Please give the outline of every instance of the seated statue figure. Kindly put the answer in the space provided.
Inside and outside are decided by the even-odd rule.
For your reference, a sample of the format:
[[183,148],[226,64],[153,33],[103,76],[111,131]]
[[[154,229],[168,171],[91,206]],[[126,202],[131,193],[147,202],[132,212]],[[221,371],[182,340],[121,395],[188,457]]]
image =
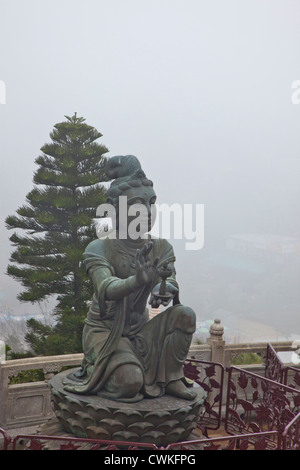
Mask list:
[[[93,299],[85,321],[83,332],[83,347],[84,357],[80,369],[65,380],[64,389],[74,393],[96,395],[109,399],[124,402],[135,402],[145,398],[156,398],[167,394],[191,401],[196,395],[189,380],[184,377],[183,367],[196,325],[196,316],[192,309],[181,304],[179,300],[179,290],[175,275],[173,248],[168,241],[148,235],[153,223],[151,207],[155,202],[156,198],[152,183],[145,175],[136,156],[123,156],[109,158],[106,168],[106,173],[110,179],[114,179],[106,195],[107,203],[112,204],[116,211],[115,237],[106,235],[91,242],[84,252],[83,261],[94,287]],[[119,204],[119,196],[126,196],[127,209],[133,204],[140,203],[148,210],[144,236],[136,239],[119,237],[120,229]],[[173,302],[169,307],[149,320],[147,300],[153,308]],[[161,296],[160,287],[163,280],[165,290]],[[134,219],[128,215],[127,224]]]

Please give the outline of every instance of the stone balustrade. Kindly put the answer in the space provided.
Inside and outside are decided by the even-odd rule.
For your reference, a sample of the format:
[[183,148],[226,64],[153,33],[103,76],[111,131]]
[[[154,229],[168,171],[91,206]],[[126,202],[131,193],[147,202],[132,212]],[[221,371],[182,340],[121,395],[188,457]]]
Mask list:
[[[50,392],[47,382],[52,378],[54,374],[59,372],[66,367],[75,367],[80,365],[84,354],[72,354],[69,355],[38,357],[5,361],[0,364],[0,427],[7,429],[19,427],[36,425],[44,422],[50,418],[53,414]],[[11,377],[17,376],[19,372],[30,370],[42,370],[44,377],[43,381],[18,384],[10,384]]]
[[[50,392],[47,382],[57,373],[68,367],[80,366],[83,357],[82,353],[67,355],[40,357],[4,361],[0,362],[0,428],[9,429],[41,424],[54,415],[52,407]],[[234,357],[244,353],[256,353],[262,357],[262,364],[250,365],[243,365],[244,369],[252,370],[257,374],[264,374],[267,343],[226,344],[223,338],[224,330],[220,320],[216,319],[210,328],[210,334],[205,344],[192,344],[189,353],[189,358],[205,361],[217,362],[226,367],[230,366]],[[45,376],[43,381],[18,384],[11,384],[9,380],[23,370],[41,370]],[[292,342],[278,342],[272,344],[276,351],[292,350]]]

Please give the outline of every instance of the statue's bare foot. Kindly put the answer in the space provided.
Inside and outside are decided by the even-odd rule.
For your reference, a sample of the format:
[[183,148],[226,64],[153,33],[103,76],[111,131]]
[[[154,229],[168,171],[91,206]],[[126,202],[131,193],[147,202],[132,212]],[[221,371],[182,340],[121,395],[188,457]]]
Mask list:
[[166,388],[166,393],[176,397],[188,400],[191,400],[195,398],[197,394],[194,390],[189,389],[185,386],[181,380],[175,380],[177,381],[170,382]]

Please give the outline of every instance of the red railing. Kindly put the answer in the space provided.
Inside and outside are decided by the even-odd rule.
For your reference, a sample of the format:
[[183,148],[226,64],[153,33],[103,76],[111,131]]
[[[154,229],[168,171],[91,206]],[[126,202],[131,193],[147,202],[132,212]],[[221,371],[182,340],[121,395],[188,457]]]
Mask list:
[[[20,441],[27,441],[27,443],[21,443],[23,448],[25,444],[27,450],[47,450],[49,447],[50,442],[51,444],[52,450],[63,450],[79,450],[77,449],[86,450],[159,450],[159,447],[152,443],[144,443],[128,441],[121,441],[105,440],[71,437],[58,436],[36,435],[19,434],[12,441],[12,450],[17,450],[19,446]],[[58,444],[55,446],[52,444]]]
[[[146,443],[123,441],[113,441],[71,437],[21,434],[12,439],[0,428],[0,430],[5,437],[7,443],[1,450],[6,450],[9,448],[16,450],[24,449],[29,450],[95,450],[114,451],[133,451],[137,450],[158,452],[175,450],[179,451],[202,450],[247,450],[251,449],[258,450],[267,450],[269,441],[271,437],[278,436],[278,431],[265,431],[267,432],[214,437],[210,438],[200,438],[195,440],[172,443],[165,447],[159,447],[152,443]],[[286,436],[286,443],[288,445],[290,437]],[[282,440],[277,439],[279,443]],[[292,430],[289,430],[290,435]]]
[[286,366],[284,370],[284,375],[283,380],[284,378],[284,384],[289,386],[293,388],[296,388],[300,390],[300,369],[298,368],[293,367],[289,366]]
[[[221,364],[191,359],[187,360],[184,366],[184,372],[186,376],[200,386],[208,393],[200,414],[198,427],[202,432],[202,436],[195,440],[173,443],[165,447],[159,447],[153,443],[116,441],[60,436],[31,435],[21,434],[17,436],[12,440],[5,430],[0,428],[0,439],[2,434],[3,449],[11,448],[15,450],[21,447],[31,450],[51,449],[68,450],[86,449],[93,450],[152,450],[156,452],[163,450],[188,450],[192,448],[202,448],[206,450],[224,449],[228,450],[235,449],[245,450],[250,449],[266,449],[270,450],[285,449],[300,449],[300,389],[300,371],[296,368],[284,368],[271,347],[268,351],[269,357],[265,378],[237,367],[231,367],[225,370]],[[227,436],[216,436],[208,437],[208,430],[218,430],[223,422]],[[288,386],[283,383],[288,373],[291,379],[291,369],[293,382]],[[226,391],[226,398],[225,411],[222,407],[223,395]],[[227,390],[224,389],[226,371],[226,378]],[[223,418],[222,411],[226,413]],[[277,379],[273,381],[270,377]]]
[[274,381],[277,382],[283,383],[284,379],[284,375],[285,367],[283,362],[281,361],[272,345],[269,343],[267,346],[267,350],[265,370],[265,377]]
[[[267,431],[277,431],[281,435],[285,428],[294,418],[299,411],[300,407],[300,390],[293,388],[236,367],[232,367],[228,369],[228,380],[225,421],[225,429],[228,434],[261,433]],[[278,448],[278,442],[270,439],[268,443],[269,448]]]
[[166,450],[189,450],[199,448],[199,450],[251,450],[249,449],[258,450],[268,450],[268,443],[271,438],[276,439],[280,442],[282,441],[278,437],[278,431],[266,431],[266,432],[224,436],[213,437],[190,441],[169,444],[166,448]]
[[300,450],[300,411],[288,425],[287,425],[282,434],[282,449],[285,450]]
[[220,427],[222,419],[222,400],[224,384],[224,368],[222,364],[205,361],[186,359],[184,366],[184,373],[186,377],[192,380],[204,389],[207,394],[199,419],[198,427],[206,437],[208,430],[215,430]]
[[294,388],[300,389],[300,369],[295,367],[289,366],[285,366],[279,357],[273,346],[269,343],[267,346],[267,350],[265,372],[265,377],[274,381],[279,382]]
[[2,449],[1,447],[0,450],[7,450],[8,447],[11,442],[11,438],[8,435],[4,429],[0,428],[0,442],[3,441],[2,445]]

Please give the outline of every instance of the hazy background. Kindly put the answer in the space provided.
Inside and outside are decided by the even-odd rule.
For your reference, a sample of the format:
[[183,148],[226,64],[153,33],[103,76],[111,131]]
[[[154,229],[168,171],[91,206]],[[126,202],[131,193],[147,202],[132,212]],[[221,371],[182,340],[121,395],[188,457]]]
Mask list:
[[[3,220],[25,202],[25,196],[33,188],[32,177],[37,167],[34,162],[54,125],[75,111],[104,135],[100,140],[110,151],[108,155],[131,154],[138,156],[148,177],[154,181],[159,203],[205,204],[205,245],[201,251],[185,251],[184,240],[174,240],[182,302],[195,308],[199,323],[221,317],[229,341],[279,339],[300,335],[299,246],[294,241],[271,243],[275,236],[300,238],[300,105],[292,103],[292,83],[300,77],[300,2],[295,0],[38,0],[0,0],[0,79],[6,84],[6,104],[0,104],[1,214],[0,304],[18,316],[39,313],[39,307],[20,303],[15,298],[22,287],[5,274],[12,246]],[[234,242],[230,244],[230,235],[259,234],[258,242]]]

